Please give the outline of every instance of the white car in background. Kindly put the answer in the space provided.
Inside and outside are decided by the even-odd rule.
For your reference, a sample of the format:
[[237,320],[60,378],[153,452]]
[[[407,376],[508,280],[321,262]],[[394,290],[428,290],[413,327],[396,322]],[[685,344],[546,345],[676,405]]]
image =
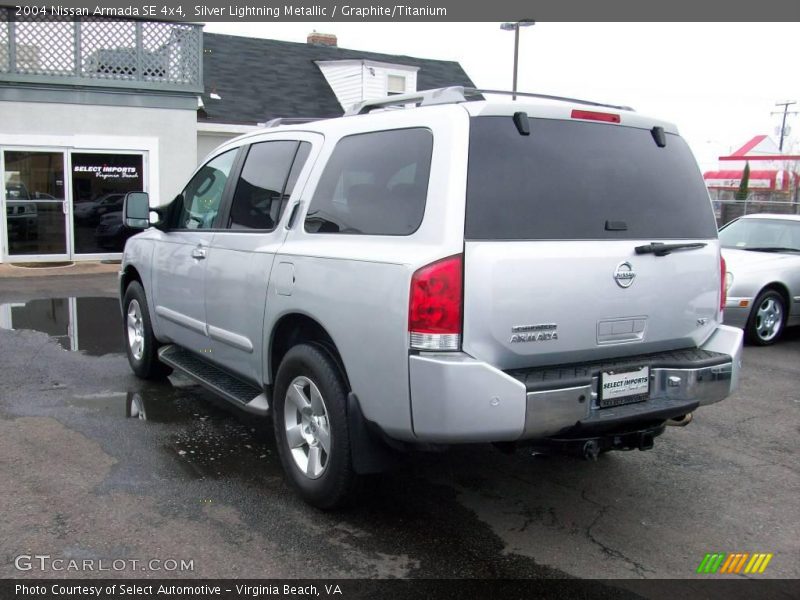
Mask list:
[[800,215],[756,214],[744,216],[725,225],[718,233],[727,268],[726,278],[727,298],[724,313],[724,323],[745,329],[746,340],[755,345],[768,345],[777,341],[785,327],[800,324]]

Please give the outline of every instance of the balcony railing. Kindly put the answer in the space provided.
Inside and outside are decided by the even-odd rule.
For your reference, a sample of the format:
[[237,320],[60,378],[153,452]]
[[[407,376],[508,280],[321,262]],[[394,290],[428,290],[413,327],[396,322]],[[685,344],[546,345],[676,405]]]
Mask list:
[[123,88],[147,90],[202,93],[202,25],[160,22],[136,22],[96,19],[82,19],[78,21],[35,20],[13,21],[7,10],[0,8],[0,82]]

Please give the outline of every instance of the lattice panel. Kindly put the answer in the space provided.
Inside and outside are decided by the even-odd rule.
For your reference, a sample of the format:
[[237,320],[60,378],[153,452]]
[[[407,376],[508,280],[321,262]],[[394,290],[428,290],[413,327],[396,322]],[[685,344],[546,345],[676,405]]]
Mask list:
[[59,76],[75,76],[74,27],[73,23],[59,22],[32,19],[28,21],[15,23],[16,35],[16,73],[25,74]]
[[117,87],[140,86],[144,88],[170,90],[180,87],[185,90],[197,91],[202,89],[201,42],[201,28],[194,24],[134,22],[88,18],[73,22],[50,21],[45,18],[31,18],[25,21],[11,21],[5,9],[0,9],[0,75],[7,80],[14,81],[34,79],[42,83],[54,77],[61,84],[72,82],[81,85],[113,85]]
[[199,84],[200,68],[199,62],[200,52],[200,41],[199,30],[188,25],[157,23],[142,23],[142,43],[143,49],[142,60],[143,78],[148,81],[160,81],[172,83],[191,84]]
[[131,22],[99,21],[82,21],[80,41],[81,49],[81,75],[85,77],[106,79],[123,80],[137,79],[136,25]]
[[7,10],[4,9],[0,9],[0,72],[9,72],[9,39]]

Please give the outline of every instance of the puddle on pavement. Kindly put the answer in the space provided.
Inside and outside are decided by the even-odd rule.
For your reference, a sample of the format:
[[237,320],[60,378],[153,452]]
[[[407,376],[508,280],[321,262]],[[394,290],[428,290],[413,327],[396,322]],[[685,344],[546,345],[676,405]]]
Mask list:
[[108,391],[74,396],[68,403],[72,406],[107,411],[114,415],[136,420],[155,428],[170,425],[164,432],[163,449],[176,459],[187,474],[200,478],[224,478],[232,475],[263,478],[265,474],[278,474],[278,459],[272,435],[271,422],[241,412],[179,375],[172,375],[167,382],[147,386],[135,391],[121,392]]
[[124,352],[124,341],[119,302],[116,298],[98,297],[69,297],[65,298],[37,299],[21,303],[10,303],[0,304],[0,329],[31,330],[45,333],[58,342],[65,350],[82,352],[94,356]]

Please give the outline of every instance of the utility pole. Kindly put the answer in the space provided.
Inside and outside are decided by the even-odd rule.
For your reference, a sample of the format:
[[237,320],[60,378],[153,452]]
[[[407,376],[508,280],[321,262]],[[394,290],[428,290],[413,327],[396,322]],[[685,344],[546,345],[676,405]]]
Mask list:
[[789,101],[785,102],[781,102],[774,104],[777,106],[783,106],[783,111],[774,111],[770,113],[771,115],[782,114],[782,123],[780,133],[779,149],[782,153],[784,139],[786,135],[786,119],[789,114],[796,115],[799,111],[788,111],[788,107],[798,103],[795,101]]

